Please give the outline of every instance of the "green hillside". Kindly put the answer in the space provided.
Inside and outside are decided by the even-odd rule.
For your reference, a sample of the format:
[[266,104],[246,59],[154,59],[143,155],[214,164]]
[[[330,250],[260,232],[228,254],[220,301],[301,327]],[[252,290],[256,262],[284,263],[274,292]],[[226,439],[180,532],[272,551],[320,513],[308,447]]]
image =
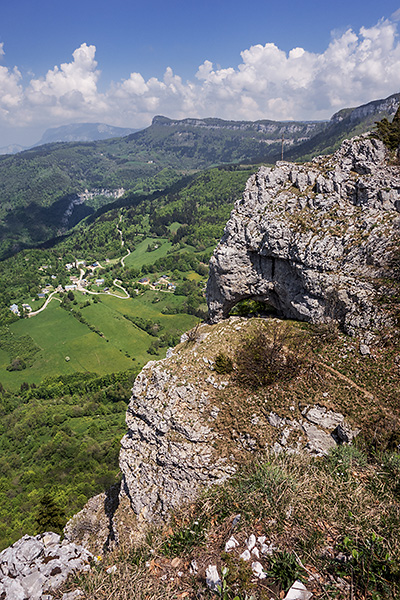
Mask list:
[[[399,94],[385,100],[372,102],[362,107],[340,111],[329,122],[225,121],[218,119],[187,119],[178,121],[156,116],[151,126],[126,137],[85,143],[51,143],[16,154],[0,156],[0,258],[11,255],[23,248],[36,246],[64,234],[86,217],[105,206],[109,209],[114,202],[116,206],[136,205],[144,196],[167,191],[189,175],[215,165],[265,162],[274,162],[281,158],[283,147],[285,159],[301,159],[334,150],[344,138],[368,130],[379,117],[393,115],[398,104]],[[86,196],[77,197],[86,191]]]

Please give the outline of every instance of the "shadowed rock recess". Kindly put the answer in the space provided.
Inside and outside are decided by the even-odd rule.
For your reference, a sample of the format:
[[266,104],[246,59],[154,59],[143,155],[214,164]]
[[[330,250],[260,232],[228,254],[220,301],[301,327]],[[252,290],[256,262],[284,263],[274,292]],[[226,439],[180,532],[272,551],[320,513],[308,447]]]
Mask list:
[[385,323],[385,316],[375,304],[376,295],[374,283],[385,261],[385,255],[400,221],[400,174],[398,166],[388,166],[386,149],[382,142],[365,136],[345,141],[333,156],[320,156],[303,165],[279,161],[274,168],[264,166],[249,179],[242,199],[237,202],[226,226],[224,234],[211,259],[207,292],[210,320],[214,323],[226,317],[233,306],[243,299],[252,298],[273,305],[281,316],[316,323],[337,320],[348,334],[366,332]]

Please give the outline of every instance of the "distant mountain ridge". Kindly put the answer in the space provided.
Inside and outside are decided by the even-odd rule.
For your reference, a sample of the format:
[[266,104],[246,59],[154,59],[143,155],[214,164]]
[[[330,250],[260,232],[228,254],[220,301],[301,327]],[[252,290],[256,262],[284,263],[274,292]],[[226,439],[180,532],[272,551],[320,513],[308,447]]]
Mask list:
[[49,143],[66,142],[89,142],[117,137],[123,137],[139,131],[140,129],[117,127],[101,123],[72,123],[65,125],[47,129],[43,134],[41,139],[36,143],[31,146],[23,146],[16,144],[11,144],[4,147],[0,147],[0,155],[11,154],[17,153]]
[[306,160],[318,154],[329,154],[337,150],[344,139],[354,137],[374,128],[375,122],[380,120],[385,117],[389,118],[393,117],[400,102],[400,93],[396,93],[385,99],[376,100],[354,108],[346,108],[339,111],[333,115],[322,131],[318,132],[315,136],[296,147],[285,152],[285,159],[291,160],[295,160],[299,159]]
[[[343,109],[335,114],[330,121],[227,121],[216,118],[174,120],[157,115],[149,127],[123,137],[115,137],[124,129],[98,124],[88,124],[97,135],[115,135],[110,139],[91,141],[58,142],[59,137],[71,135],[89,135],[85,124],[55,128],[46,139],[54,141],[15,154],[0,157],[0,258],[14,253],[24,247],[44,243],[55,236],[66,232],[62,216],[74,195],[96,189],[115,190],[122,188],[128,192],[124,202],[138,202],[138,195],[163,190],[164,170],[169,171],[169,181],[215,166],[266,163],[272,164],[281,159],[293,161],[306,161],[319,154],[329,154],[335,151],[344,139],[353,137],[372,129],[377,120],[393,117],[400,100],[400,92],[385,99],[373,101],[359,107]],[[76,208],[68,226],[72,226],[94,211],[93,207],[82,204]],[[96,204],[108,206],[108,198],[103,198]]]

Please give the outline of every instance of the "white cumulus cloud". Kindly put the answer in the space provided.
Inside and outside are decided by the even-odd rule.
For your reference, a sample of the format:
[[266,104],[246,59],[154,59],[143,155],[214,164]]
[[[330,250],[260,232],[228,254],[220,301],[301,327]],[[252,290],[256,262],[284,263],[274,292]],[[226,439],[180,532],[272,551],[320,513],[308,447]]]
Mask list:
[[[110,84],[106,91],[100,92],[98,86],[101,74],[95,59],[96,48],[92,45],[83,44],[73,52],[71,61],[52,68],[42,77],[34,78],[24,84],[17,68],[11,70],[0,66],[0,124],[40,125],[44,128],[74,121],[102,121],[110,124],[135,127],[148,125],[156,113],[175,118],[215,116],[230,119],[312,119],[329,118],[338,108],[354,106],[400,91],[400,44],[397,37],[397,22],[400,14],[397,10],[390,20],[382,20],[372,27],[362,27],[358,33],[350,29],[333,38],[324,52],[312,53],[303,48],[295,47],[287,53],[272,43],[258,44],[242,50],[240,64],[226,68],[217,68],[207,59],[200,65],[191,81],[185,81],[168,66],[162,79],[152,77],[146,80],[140,72],[132,72],[122,81]],[[0,43],[0,56],[5,53]]]

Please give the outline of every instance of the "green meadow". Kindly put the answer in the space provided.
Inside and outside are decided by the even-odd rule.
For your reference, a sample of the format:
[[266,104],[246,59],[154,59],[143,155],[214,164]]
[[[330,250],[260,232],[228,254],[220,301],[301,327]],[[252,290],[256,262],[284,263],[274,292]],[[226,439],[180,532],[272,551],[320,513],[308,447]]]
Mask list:
[[[157,260],[167,255],[168,251],[172,247],[172,243],[163,238],[155,238],[147,237],[137,245],[134,251],[127,257],[126,257],[124,262],[127,267],[141,268],[144,265],[152,264]],[[153,244],[159,245],[157,249],[150,251],[146,249]]]
[[[82,323],[75,318],[71,312],[62,308],[59,302],[53,300],[44,311],[33,317],[19,320],[11,324],[9,328],[13,336],[18,339],[22,336],[29,336],[38,349],[35,355],[26,368],[20,371],[8,371],[7,367],[15,356],[11,356],[6,350],[0,348],[0,381],[6,389],[17,391],[23,382],[39,384],[46,377],[71,374],[77,372],[93,372],[100,375],[127,370],[145,363],[153,358],[147,351],[155,338],[131,322],[125,315],[159,322],[163,332],[172,333],[178,335],[193,326],[196,321],[196,317],[186,314],[161,314],[165,306],[176,307],[182,302],[182,298],[166,292],[147,291],[142,294],[129,299],[119,299],[112,296],[100,295],[101,301],[83,307],[88,297],[76,292],[77,305],[73,305],[73,310],[79,310],[86,323]],[[94,326],[102,335],[91,331],[88,325]],[[167,348],[161,348],[157,356],[163,356]]]

